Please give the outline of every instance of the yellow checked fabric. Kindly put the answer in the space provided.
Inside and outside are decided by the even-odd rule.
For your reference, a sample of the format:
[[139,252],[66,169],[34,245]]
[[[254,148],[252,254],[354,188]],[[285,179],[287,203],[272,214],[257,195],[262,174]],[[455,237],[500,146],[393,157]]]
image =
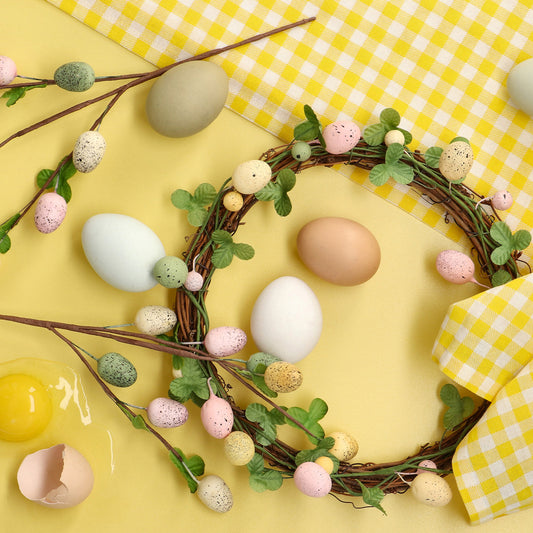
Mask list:
[[[430,0],[423,2],[412,0],[97,0],[47,0],[132,51],[159,66],[307,17],[316,16],[317,20],[308,25],[212,59],[224,67],[231,79],[228,107],[287,141],[292,138],[292,128],[303,119],[303,104],[310,104],[325,124],[337,119],[352,119],[362,127],[377,122],[380,111],[386,107],[395,107],[403,117],[402,126],[411,131],[415,140],[412,147],[424,150],[433,145],[443,146],[458,135],[470,138],[477,159],[467,182],[485,197],[500,189],[508,189],[515,198],[512,214],[505,218],[512,229],[533,226],[533,191],[528,179],[532,171],[533,126],[530,118],[510,104],[505,87],[506,76],[513,65],[533,55],[531,40],[533,21],[530,0]],[[377,189],[377,193],[455,240],[460,238],[459,231],[413,192],[390,183]],[[373,191],[366,174],[343,167],[340,171]]]

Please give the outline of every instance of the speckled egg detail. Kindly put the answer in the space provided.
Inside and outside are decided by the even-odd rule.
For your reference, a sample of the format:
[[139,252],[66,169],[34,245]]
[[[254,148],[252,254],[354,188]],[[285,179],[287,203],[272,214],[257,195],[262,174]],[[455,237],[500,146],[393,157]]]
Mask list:
[[166,307],[157,305],[152,305],[141,308],[137,313],[134,320],[134,324],[140,332],[150,335],[159,335],[169,331],[177,324],[177,317],[174,311]]
[[360,128],[353,122],[345,120],[339,120],[327,125],[323,131],[323,136],[326,146],[326,151],[331,154],[341,154],[349,151],[356,146],[361,136]]
[[456,141],[445,147],[439,159],[439,170],[445,178],[451,181],[455,181],[464,178],[472,168],[474,160],[474,155],[470,144],[464,141]]
[[435,473],[429,472],[423,472],[416,476],[411,485],[411,491],[416,500],[429,506],[439,507],[447,505],[452,500],[452,492],[450,487],[446,480]]
[[184,285],[186,289],[192,292],[196,292],[202,289],[204,281],[203,276],[198,272],[194,271],[190,271],[187,275]]
[[103,136],[98,131],[86,131],[79,136],[74,147],[73,152],[72,161],[77,171],[84,173],[88,173],[94,170],[99,165],[103,158],[106,148],[106,142]]
[[513,202],[513,197],[508,191],[504,190],[505,191],[499,191],[494,194],[491,200],[491,203],[494,209],[501,210],[507,210],[512,206]]
[[9,84],[14,80],[17,75],[17,68],[15,63],[10,57],[0,55],[0,85],[5,85]]
[[399,144],[404,145],[405,141],[405,137],[401,130],[391,130],[386,133],[384,138],[384,142],[386,146],[389,146],[396,143]]
[[235,354],[236,353],[243,349],[247,341],[247,335],[242,329],[233,327],[223,326],[209,330],[204,339],[204,345],[207,351],[212,355],[216,357],[223,357]]
[[98,373],[103,380],[112,385],[119,387],[128,387],[135,383],[137,376],[137,372],[133,364],[127,359],[120,354],[113,352],[108,352],[98,359],[97,368]]
[[42,195],[39,199],[37,203],[34,216],[35,227],[42,233],[48,234],[56,230],[61,224],[65,218],[67,211],[67,202],[62,196],[54,192],[50,192]]
[[224,451],[228,460],[232,465],[239,466],[245,465],[251,461],[255,453],[255,448],[253,439],[247,433],[240,431],[232,431],[224,440]]
[[219,397],[214,394],[210,384],[211,377],[207,381],[210,393],[209,399],[201,406],[201,420],[205,430],[212,436],[218,439],[223,439],[231,433],[233,427],[234,417],[231,405],[225,400]]
[[174,256],[165,256],[157,261],[154,266],[152,273],[157,282],[166,288],[178,288],[182,286],[187,278],[188,272],[188,268],[184,261]]
[[472,281],[475,270],[475,266],[471,258],[461,252],[454,250],[444,250],[438,254],[436,261],[436,268],[440,275],[447,281],[456,284],[463,284]]
[[303,376],[299,369],[294,365],[290,363],[282,361],[271,363],[267,368],[264,375],[265,383],[272,391],[280,393],[288,393],[297,390],[301,385],[303,381]]
[[95,81],[95,74],[92,68],[89,64],[82,62],[69,62],[59,67],[54,74],[54,82],[60,87],[66,90],[74,92],[82,92],[91,88]]
[[233,499],[231,491],[224,481],[219,476],[213,475],[208,475],[201,479],[198,485],[197,494],[201,501],[211,510],[222,513],[227,512],[233,507]]
[[147,415],[151,423],[157,427],[166,428],[174,428],[183,425],[188,419],[189,414],[187,408],[179,402],[178,402],[169,398],[160,397],[151,401],[147,408]]
[[230,191],[224,195],[223,202],[224,207],[229,211],[233,212],[237,212],[242,208],[244,201],[242,196],[239,192],[235,191]]
[[327,436],[334,438],[335,442],[333,447],[329,449],[329,452],[341,461],[348,461],[355,457],[358,452],[359,448],[357,441],[349,434],[342,432],[334,432]]
[[232,177],[234,187],[240,194],[254,194],[263,188],[270,180],[272,176],[271,168],[266,162],[259,160],[249,160],[238,165],[233,172]]
[[297,467],[294,473],[294,481],[297,489],[306,495],[312,497],[324,497],[330,492],[332,485],[331,477],[324,468],[314,462],[304,462]]
[[416,472],[416,474],[418,474],[429,471],[426,469],[437,469],[437,466],[433,461],[429,460],[424,460],[419,463],[419,467]]

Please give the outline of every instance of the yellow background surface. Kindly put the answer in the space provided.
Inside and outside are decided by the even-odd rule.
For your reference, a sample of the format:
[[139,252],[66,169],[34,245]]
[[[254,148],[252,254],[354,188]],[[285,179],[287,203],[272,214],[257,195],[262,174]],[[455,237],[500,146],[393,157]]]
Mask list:
[[[304,278],[320,299],[324,317],[323,336],[313,353],[299,364],[304,376],[303,388],[282,400],[284,404],[307,406],[313,397],[322,397],[331,408],[322,423],[327,432],[343,430],[354,435],[360,443],[359,462],[396,460],[415,452],[421,444],[440,439],[442,409],[437,391],[446,380],[429,356],[434,338],[449,303],[476,293],[476,287],[447,285],[433,270],[437,252],[458,245],[331,169],[315,169],[300,176],[292,195],[294,210],[286,220],[277,216],[271,205],[259,205],[249,214],[236,239],[253,245],[257,254],[251,262],[234,261],[229,269],[216,273],[208,299],[212,327],[229,324],[248,330],[249,315],[256,297],[272,279],[286,274]],[[95,466],[95,488],[88,500],[71,510],[47,510],[24,500],[16,487],[15,472],[27,446],[3,447],[0,459],[0,509],[5,530],[38,531],[205,531],[362,531],[459,532],[471,529],[452,477],[448,478],[455,494],[451,505],[439,510],[416,503],[410,494],[385,497],[386,517],[374,509],[357,510],[330,497],[317,500],[302,496],[288,480],[279,491],[257,494],[249,488],[246,468],[228,465],[219,442],[205,434],[194,406],[186,426],[164,434],[188,455],[196,453],[205,458],[206,472],[220,475],[234,491],[235,507],[223,516],[209,511],[192,495],[158,443],[146,433],[134,430],[94,383],[71,351],[50,333],[0,321],[0,361],[28,356],[65,362],[81,374],[94,422],[102,429],[99,439],[82,440],[74,427],[64,427],[64,442],[72,442]],[[105,120],[100,131],[109,143],[104,160],[93,173],[72,178],[73,195],[64,225],[51,236],[37,233],[30,214],[12,233],[13,249],[0,259],[0,297],[2,313],[93,325],[130,323],[139,307],[152,304],[172,305],[172,294],[160,287],[138,294],[125,293],[108,286],[95,275],[82,254],[80,235],[84,222],[94,214],[108,212],[127,214],[140,220],[157,232],[168,254],[179,254],[186,246],[185,237],[193,232],[182,213],[171,206],[170,195],[177,187],[191,190],[204,180],[218,187],[241,161],[255,158],[280,141],[227,109],[204,131],[188,139],[167,139],[151,131],[143,111],[149,86],[141,86],[126,94]],[[14,58],[22,75],[50,78],[58,65],[78,59],[92,64],[99,76],[150,70],[149,64],[41,0],[20,0],[2,5],[0,53]],[[305,222],[324,215],[346,216],[362,223],[374,233],[383,249],[380,271],[365,285],[349,288],[334,287],[313,276],[299,261],[295,250],[296,233]],[[42,168],[54,168],[82,131],[86,131],[104,108],[100,103],[10,143],[0,153],[2,192],[0,207],[2,220],[24,205],[35,192],[35,174]],[[73,340],[92,353],[118,350],[135,362],[139,372],[138,384],[119,394],[123,400],[141,405],[166,392],[170,378],[170,361],[162,354],[115,346],[101,340],[76,336]],[[52,87],[31,92],[12,108],[0,107],[0,138],[86,98]],[[476,528],[482,532],[522,531],[531,520],[530,510]],[[37,449],[53,445],[45,434],[30,444]],[[296,446],[308,446],[298,433],[283,435]],[[234,395],[245,403],[252,399],[237,389]],[[245,356],[257,351],[250,341]]]

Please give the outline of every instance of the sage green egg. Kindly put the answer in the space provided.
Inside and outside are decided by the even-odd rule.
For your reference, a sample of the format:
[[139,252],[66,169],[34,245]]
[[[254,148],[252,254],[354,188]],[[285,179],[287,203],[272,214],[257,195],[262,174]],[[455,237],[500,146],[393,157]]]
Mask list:
[[533,100],[532,96],[533,90],[533,58],[529,58],[519,63],[513,67],[509,73],[506,84],[509,95],[515,106],[529,115],[533,116]]
[[258,366],[258,365],[262,364],[266,367],[273,363],[282,360],[278,357],[264,352],[259,352],[252,354],[246,363],[247,370],[251,372],[255,372]]
[[82,62],[69,62],[59,67],[54,74],[54,80],[58,86],[66,90],[74,92],[82,92],[91,88],[95,81],[95,72],[89,64]]
[[224,107],[228,93],[229,82],[225,71],[218,65],[205,61],[191,61],[172,68],[155,81],[150,90],[146,102],[146,112],[148,120],[154,130],[165,136],[178,138],[192,135],[202,130],[214,121]]
[[137,376],[137,372],[134,366],[130,361],[120,354],[115,352],[108,352],[98,359],[97,366],[97,371],[100,377],[109,384],[119,387],[128,387],[135,383]]
[[182,286],[186,281],[188,274],[188,268],[184,261],[174,256],[165,256],[157,261],[153,268],[152,273],[157,282],[166,288],[177,288]]

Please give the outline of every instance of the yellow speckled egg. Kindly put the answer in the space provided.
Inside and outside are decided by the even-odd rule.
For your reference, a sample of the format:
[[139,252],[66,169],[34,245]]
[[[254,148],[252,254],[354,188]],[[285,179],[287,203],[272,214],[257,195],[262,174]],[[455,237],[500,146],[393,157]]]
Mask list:
[[272,391],[280,393],[286,393],[294,391],[300,387],[303,381],[303,376],[297,367],[289,362],[279,361],[268,366],[264,375],[265,383]]
[[328,451],[334,456],[341,461],[348,461],[355,457],[359,449],[357,441],[349,434],[342,432],[334,432],[327,436],[334,438],[335,442],[334,446]]
[[416,476],[411,485],[411,491],[416,500],[426,505],[430,506],[439,507],[447,505],[452,500],[452,492],[450,487],[446,480],[433,472],[423,472]]
[[474,155],[471,147],[466,141],[454,141],[444,148],[439,160],[439,170],[445,178],[451,181],[458,180],[465,177],[472,168],[474,160]]
[[329,474],[333,473],[334,468],[334,464],[331,458],[330,458],[326,456],[322,456],[317,458],[314,462],[320,466]]
[[238,211],[242,208],[243,204],[243,197],[239,192],[235,191],[230,191],[226,193],[223,199],[223,204],[225,208],[229,211],[234,212]]
[[224,440],[224,451],[228,460],[232,465],[239,466],[245,465],[250,462],[253,457],[254,457],[255,449],[254,443],[252,439],[247,433],[240,431],[232,431]]

